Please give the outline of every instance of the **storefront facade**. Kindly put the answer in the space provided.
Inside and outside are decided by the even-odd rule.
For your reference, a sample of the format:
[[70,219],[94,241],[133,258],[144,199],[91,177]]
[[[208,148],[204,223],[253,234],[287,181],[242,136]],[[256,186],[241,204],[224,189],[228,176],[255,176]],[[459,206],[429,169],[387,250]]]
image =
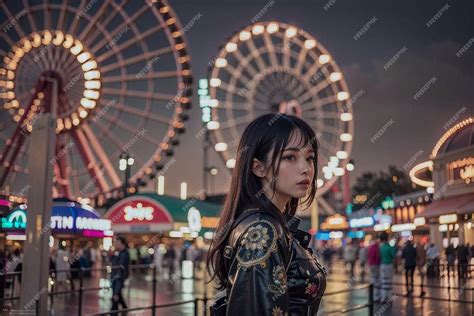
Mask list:
[[[430,224],[430,239],[440,247],[446,247],[449,243],[458,244],[474,243],[474,168],[474,118],[471,117],[455,125],[443,135],[433,149],[430,161],[415,166],[410,173],[413,182],[426,186],[428,190],[433,192],[433,202],[422,212],[415,216],[423,218]],[[425,175],[431,171],[431,179]]]
[[[98,242],[104,237],[108,238],[113,236],[113,232],[111,229],[111,221],[103,219],[97,211],[87,205],[83,205],[75,202],[63,200],[57,200],[53,202],[51,217],[49,221],[43,229],[51,231],[50,245],[51,247],[56,244],[55,240],[68,240],[73,241],[78,245],[82,242],[94,241]],[[28,207],[25,203],[15,207],[8,213],[0,219],[0,232],[7,246],[15,243],[16,247],[20,246],[19,242],[26,240],[25,232],[27,224],[27,215]]]
[[198,200],[184,200],[169,196],[160,195],[153,193],[141,193],[121,200],[114,204],[105,214],[104,218],[109,219],[112,224],[112,229],[116,234],[143,235],[164,236],[174,238],[188,237],[193,238],[212,232],[216,227],[219,220],[220,206],[218,205]]

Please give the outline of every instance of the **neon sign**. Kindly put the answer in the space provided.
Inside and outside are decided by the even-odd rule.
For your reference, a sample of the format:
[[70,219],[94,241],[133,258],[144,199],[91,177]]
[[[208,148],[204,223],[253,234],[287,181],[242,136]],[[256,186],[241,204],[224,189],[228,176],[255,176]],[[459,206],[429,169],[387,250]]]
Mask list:
[[392,225],[391,230],[393,232],[400,232],[407,231],[411,231],[416,229],[416,225],[412,223],[407,223],[403,224]]
[[200,231],[202,227],[201,222],[201,215],[199,211],[199,210],[194,207],[191,207],[188,212],[188,225],[191,231],[195,232],[199,232]]
[[393,199],[392,198],[387,196],[381,203],[382,206],[385,210],[396,207],[395,206],[395,203]]
[[351,228],[355,228],[370,227],[374,225],[375,223],[374,218],[371,216],[367,216],[369,217],[355,218],[350,220],[349,224]]
[[26,212],[22,210],[16,210],[6,217],[1,219],[1,227],[7,229],[25,229],[26,227],[26,220],[27,222]]
[[326,220],[322,223],[321,224],[321,229],[324,230],[332,230],[347,229],[348,227],[348,223],[345,217],[338,214],[326,218]]
[[142,203],[137,203],[136,207],[128,206],[127,205],[124,209],[125,213],[124,218],[127,221],[131,221],[135,219],[141,221],[145,220],[149,221],[153,220],[153,214],[154,210],[153,207],[149,206],[147,207],[143,207]]
[[465,158],[450,162],[448,168],[450,171],[449,178],[453,180],[464,180],[465,183],[468,184],[474,181],[474,157]]
[[[74,233],[78,230],[83,231],[93,231],[102,233],[102,232],[111,230],[111,222],[110,220],[98,218],[98,215],[92,212],[84,212],[84,209],[75,208],[75,211],[71,212],[70,215],[60,215],[65,214],[71,209],[60,204],[53,205],[52,215],[50,219],[50,226],[52,230],[70,233]],[[27,224],[26,205],[20,205],[19,209],[15,210],[5,218],[1,218],[1,222],[0,227],[4,229],[15,230],[25,230]]]
[[439,223],[441,224],[445,224],[456,223],[457,221],[457,214],[446,214],[448,215],[443,215],[439,217]]

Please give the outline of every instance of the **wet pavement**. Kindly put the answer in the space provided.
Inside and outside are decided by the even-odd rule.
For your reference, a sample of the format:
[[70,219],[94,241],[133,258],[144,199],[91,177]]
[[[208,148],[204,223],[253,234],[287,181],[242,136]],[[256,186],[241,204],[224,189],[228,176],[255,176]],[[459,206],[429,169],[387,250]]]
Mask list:
[[[374,315],[383,316],[395,315],[399,316],[410,315],[422,316],[431,315],[441,315],[472,316],[474,304],[471,290],[474,286],[473,278],[463,280],[453,276],[449,280],[450,291],[446,288],[442,289],[425,286],[426,297],[419,298],[420,287],[415,286],[414,296],[405,297],[404,276],[400,274],[394,277],[394,295],[388,304],[375,304],[374,309]],[[157,283],[156,300],[157,304],[165,304],[182,301],[193,300],[197,297],[203,297],[205,292],[211,298],[215,293],[211,284],[205,285],[203,280],[182,279],[178,278],[171,283],[166,275],[159,275]],[[124,297],[130,308],[152,305],[152,279],[149,274],[136,272],[132,274],[124,291]],[[339,315],[338,311],[359,305],[367,304],[369,297],[367,288],[333,295],[325,295],[318,315],[334,314]],[[336,264],[329,276],[326,294],[342,290],[353,289],[366,283],[362,282],[368,280],[368,274],[363,281],[358,269],[355,273],[355,277],[350,278],[342,266]],[[103,290],[84,291],[82,311],[83,315],[110,311],[111,291]],[[55,296],[51,306],[51,315],[78,315],[78,307],[79,295],[75,293]],[[194,302],[178,306],[161,308],[157,310],[157,315],[194,315]],[[97,273],[90,278],[84,280],[84,288],[107,287],[108,280]],[[426,285],[448,287],[448,277],[426,279]],[[359,310],[348,312],[343,315],[368,315],[368,307]],[[463,303],[432,300],[427,298],[437,298],[461,300],[471,303]],[[151,315],[151,310],[130,312],[127,315]],[[415,285],[420,284],[420,277],[415,274]],[[202,311],[203,307],[201,302],[198,307]],[[78,280],[74,280],[77,288]]]

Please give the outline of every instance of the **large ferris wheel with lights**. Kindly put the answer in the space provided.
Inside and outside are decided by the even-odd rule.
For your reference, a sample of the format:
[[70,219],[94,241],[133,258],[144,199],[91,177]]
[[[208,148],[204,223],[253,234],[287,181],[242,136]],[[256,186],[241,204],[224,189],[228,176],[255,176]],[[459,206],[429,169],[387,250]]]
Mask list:
[[244,129],[255,117],[267,113],[284,113],[298,115],[316,130],[320,147],[318,165],[317,196],[321,198],[347,170],[352,170],[353,165],[348,162],[352,148],[353,126],[353,115],[348,86],[340,69],[329,53],[315,37],[295,26],[278,22],[268,22],[250,25],[232,35],[221,47],[209,72],[209,104],[211,120],[206,125],[212,136],[215,150],[229,169],[233,168],[239,139]]
[[45,107],[44,94],[38,86],[38,80],[46,74],[53,74],[60,82],[57,101],[56,148],[54,159],[54,179],[53,196],[73,198],[99,198],[104,200],[120,191],[124,181],[121,174],[124,151],[128,156],[127,162],[136,164],[130,176],[131,189],[151,179],[173,153],[173,147],[179,144],[178,135],[184,132],[184,123],[188,117],[186,110],[190,109],[191,83],[190,58],[181,24],[167,1],[121,1],[104,0],[99,2],[76,1],[72,2],[41,2],[17,1],[2,2],[0,9],[0,76],[0,193],[11,196],[17,202],[23,202],[22,194],[28,186],[28,160],[32,158],[27,148],[42,145],[30,143],[30,134],[35,128],[35,122]]

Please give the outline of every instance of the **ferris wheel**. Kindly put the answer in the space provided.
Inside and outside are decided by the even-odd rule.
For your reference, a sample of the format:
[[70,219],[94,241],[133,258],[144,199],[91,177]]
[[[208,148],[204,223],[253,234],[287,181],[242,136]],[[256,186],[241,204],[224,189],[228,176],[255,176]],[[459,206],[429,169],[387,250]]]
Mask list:
[[206,124],[211,133],[215,149],[220,155],[228,168],[233,168],[239,139],[244,129],[255,117],[268,113],[284,113],[297,115],[311,125],[316,131],[320,147],[318,165],[317,193],[318,197],[327,192],[339,177],[353,166],[348,163],[352,147],[353,127],[353,116],[348,87],[341,71],[327,50],[312,36],[303,30],[294,26],[278,22],[267,22],[250,25],[232,35],[220,49],[209,72],[209,85],[211,121]]
[[183,30],[178,18],[166,1],[121,1],[106,0],[97,2],[91,1],[51,2],[9,1],[0,3],[0,85],[1,108],[0,113],[0,191],[21,203],[27,187],[29,147],[42,145],[30,143],[30,134],[44,107],[44,94],[37,89],[38,80],[45,73],[53,73],[59,80],[56,133],[56,154],[51,162],[54,166],[54,181],[53,196],[76,198],[108,197],[120,191],[124,181],[119,163],[120,156],[126,152],[135,164],[130,179],[132,189],[152,178],[173,154],[173,147],[179,144],[178,135],[185,131],[184,122],[189,118],[185,111],[191,108],[192,80],[189,56]]

